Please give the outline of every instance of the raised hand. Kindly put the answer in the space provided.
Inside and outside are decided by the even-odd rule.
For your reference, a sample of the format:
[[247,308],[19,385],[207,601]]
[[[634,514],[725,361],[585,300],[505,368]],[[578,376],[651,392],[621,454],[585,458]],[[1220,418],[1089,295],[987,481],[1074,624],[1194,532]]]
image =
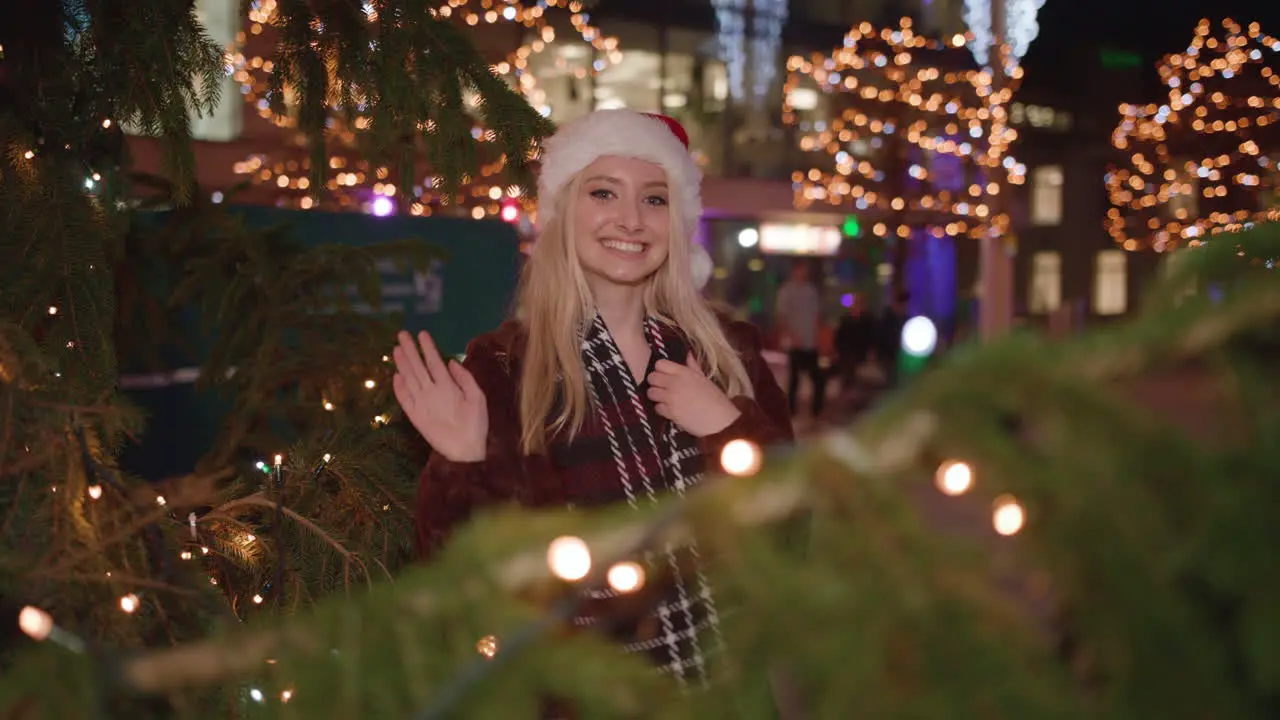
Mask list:
[[451,361],[446,365],[428,333],[420,332],[418,337],[421,353],[409,333],[401,331],[393,355],[397,371],[393,379],[393,389],[399,404],[414,426],[437,453],[454,462],[473,462],[485,459],[488,422],[486,398],[471,374],[456,361]]
[[721,389],[707,378],[690,352],[684,365],[667,360],[661,360],[656,363],[654,372],[647,377],[649,384],[648,396],[655,404],[655,408],[658,413],[695,437],[704,437],[722,431],[738,418],[741,412]]

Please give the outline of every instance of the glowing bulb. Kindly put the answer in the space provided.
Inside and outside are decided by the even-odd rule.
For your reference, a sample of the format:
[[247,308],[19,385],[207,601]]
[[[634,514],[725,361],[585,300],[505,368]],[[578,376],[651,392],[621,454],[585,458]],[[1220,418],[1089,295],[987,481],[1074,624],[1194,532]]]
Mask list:
[[492,635],[488,635],[481,638],[476,645],[476,649],[478,653],[487,658],[493,658],[498,651],[498,642],[496,637]]
[[328,411],[332,411],[336,408],[330,401],[326,400],[323,403],[324,410]]
[[48,314],[52,316],[52,315],[56,315],[59,311],[57,306],[49,306],[48,310]]
[[260,594],[256,594],[252,597],[252,601],[256,604],[261,604],[265,598]]
[[126,613],[131,613],[135,612],[139,604],[139,599],[135,594],[131,593],[123,596],[119,599],[119,605],[122,611]]
[[322,457],[323,462],[327,464],[331,461],[332,457],[332,455],[328,453],[325,453]]
[[737,240],[740,246],[744,248],[749,248],[755,246],[759,240],[759,231],[755,228],[745,228],[738,233]]
[[368,389],[372,389],[376,387],[376,382],[372,379],[368,379],[364,382],[364,386]]
[[28,160],[32,159],[34,156],[34,152],[30,150],[29,150],[25,152],[24,153],[23,157]]
[[938,335],[935,325],[929,318],[922,316],[914,316],[904,324],[901,337],[902,349],[909,355],[916,357],[925,357],[931,354],[936,347]]
[[587,576],[591,568],[591,558],[588,546],[582,539],[571,536],[562,536],[552,541],[549,545],[547,553],[547,559],[548,565],[553,574],[566,581],[577,581]]
[[112,122],[109,118],[102,120],[101,126],[105,129],[111,128]]
[[998,498],[994,504],[993,525],[997,533],[1006,536],[1014,535],[1022,529],[1025,521],[1025,511],[1013,496],[1005,495]]
[[204,546],[203,545],[200,549],[202,554],[205,555],[209,554],[210,551],[208,547]]
[[620,593],[631,593],[643,587],[645,580],[645,574],[643,568],[635,562],[626,561],[615,564],[607,572],[607,582],[612,589]]
[[957,496],[966,492],[972,487],[973,473],[969,465],[960,461],[946,461],[939,466],[935,475],[937,487],[945,494],[952,496]]
[[274,464],[278,469],[282,465],[283,455],[277,453],[274,457]]
[[281,703],[288,703],[291,699],[293,695],[293,690],[287,689],[281,692]]
[[183,551],[179,554],[182,560],[190,560],[194,555],[189,551]]
[[96,484],[88,487],[87,492],[90,498],[94,500],[99,499],[102,494],[102,487]]
[[24,606],[19,614],[18,623],[21,630],[35,641],[43,641],[52,633],[54,625],[51,616],[43,610],[32,606]]
[[160,506],[164,506],[168,503],[164,496],[159,495],[156,498],[156,504]]
[[737,476],[747,476],[752,475],[760,469],[762,462],[762,453],[754,443],[743,439],[735,439],[725,445],[721,453],[720,460],[722,468],[729,474]]

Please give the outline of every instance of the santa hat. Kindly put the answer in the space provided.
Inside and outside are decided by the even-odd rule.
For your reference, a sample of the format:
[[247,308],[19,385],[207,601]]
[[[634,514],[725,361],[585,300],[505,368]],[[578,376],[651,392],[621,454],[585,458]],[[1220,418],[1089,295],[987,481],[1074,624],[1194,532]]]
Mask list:
[[560,126],[557,132],[544,142],[538,186],[539,224],[547,222],[558,207],[558,196],[575,176],[599,157],[614,156],[642,159],[655,163],[664,169],[670,192],[676,197],[688,239],[693,239],[701,212],[701,171],[690,154],[688,134],[678,121],[666,116],[623,109],[597,110]]

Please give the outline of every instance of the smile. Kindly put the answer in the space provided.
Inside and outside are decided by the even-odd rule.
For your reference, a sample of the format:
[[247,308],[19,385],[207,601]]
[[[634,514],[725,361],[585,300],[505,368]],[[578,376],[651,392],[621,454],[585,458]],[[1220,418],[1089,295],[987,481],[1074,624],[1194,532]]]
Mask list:
[[609,239],[600,241],[602,245],[609,249],[622,254],[635,255],[643,254],[647,248],[647,243]]

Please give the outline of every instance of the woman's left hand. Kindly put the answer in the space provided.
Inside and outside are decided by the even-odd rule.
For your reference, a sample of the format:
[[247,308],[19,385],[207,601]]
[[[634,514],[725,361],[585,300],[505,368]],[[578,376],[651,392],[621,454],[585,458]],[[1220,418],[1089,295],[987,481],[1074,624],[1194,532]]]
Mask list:
[[667,360],[659,360],[655,366],[655,371],[648,376],[649,388],[647,395],[655,403],[657,412],[687,432],[699,438],[711,435],[724,430],[742,413],[724,392],[708,379],[690,352],[684,365]]

